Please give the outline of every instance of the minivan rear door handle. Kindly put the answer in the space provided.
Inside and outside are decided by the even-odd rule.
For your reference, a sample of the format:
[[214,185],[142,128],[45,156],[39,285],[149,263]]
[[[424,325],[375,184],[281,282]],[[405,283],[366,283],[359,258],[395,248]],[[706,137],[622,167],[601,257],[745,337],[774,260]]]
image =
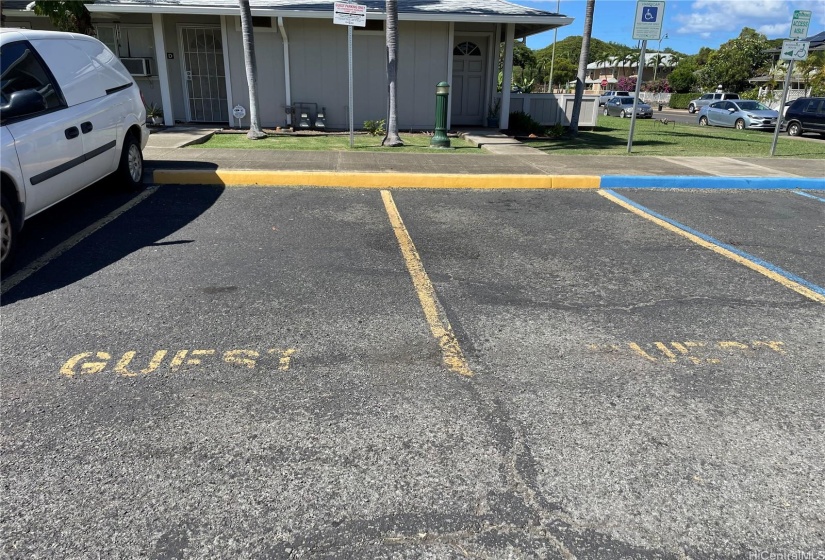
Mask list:
[[83,122],[80,126],[82,131],[84,135],[85,134],[89,133],[93,128],[93,124],[89,121],[85,122]]
[[65,137],[68,139],[72,139],[78,137],[80,133],[77,127],[70,127],[65,130]]

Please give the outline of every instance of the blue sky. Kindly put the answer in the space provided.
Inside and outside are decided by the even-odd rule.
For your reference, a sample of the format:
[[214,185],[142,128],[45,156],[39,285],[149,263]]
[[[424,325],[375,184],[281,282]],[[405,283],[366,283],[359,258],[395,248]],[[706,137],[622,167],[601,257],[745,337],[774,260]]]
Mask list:
[[[667,0],[665,12],[663,31],[669,37],[661,42],[661,49],[668,47],[687,54],[695,54],[702,47],[718,48],[721,44],[738,35],[744,26],[756,29],[771,39],[788,36],[793,11],[799,9],[811,10],[813,14],[809,32],[812,35],[825,30],[825,0]],[[630,46],[636,46],[632,33],[636,0],[596,0],[594,12],[593,36],[601,40],[618,42]],[[586,0],[561,0],[559,12],[574,18],[574,24],[558,29],[558,39],[582,34]],[[556,13],[557,0],[508,0],[513,3]],[[526,43],[530,48],[537,49],[553,43],[553,31],[529,37]],[[658,48],[659,41],[648,41],[648,50]]]

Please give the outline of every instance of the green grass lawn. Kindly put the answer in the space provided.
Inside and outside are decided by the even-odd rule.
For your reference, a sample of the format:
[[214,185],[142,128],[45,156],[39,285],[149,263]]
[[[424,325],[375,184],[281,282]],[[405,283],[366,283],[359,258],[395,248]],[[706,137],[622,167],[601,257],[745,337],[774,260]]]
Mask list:
[[[205,143],[193,146],[197,148],[226,148],[249,149],[292,150],[340,151],[349,151],[349,133],[336,133],[317,135],[271,135],[267,138],[255,141],[247,139],[245,134],[236,134],[216,134]],[[384,136],[373,136],[362,133],[355,133],[353,151],[388,151],[404,153],[448,153],[471,154],[486,154],[487,152],[459,138],[450,138],[452,150],[429,148],[430,136],[425,134],[399,134],[406,146],[398,148],[388,148],[380,146]]]
[[[655,120],[636,120],[632,155],[663,156],[726,156],[769,157],[773,133],[768,131],[750,130],[738,131],[731,129],[678,123],[665,125]],[[583,128],[577,138],[565,136],[552,139],[521,139],[525,144],[550,154],[577,155],[627,155],[627,147],[630,119],[599,116],[596,129],[590,131]],[[248,140],[245,134],[215,134],[208,142],[192,147],[286,150],[349,151],[349,133],[335,133],[312,135],[295,134],[271,135],[265,139],[254,141]],[[382,136],[373,136],[363,133],[356,133],[354,151],[391,151],[395,153],[429,153],[484,154],[489,153],[459,138],[451,138],[452,151],[429,148],[430,136],[425,134],[400,134],[405,146],[401,148],[385,148],[381,146]],[[775,157],[825,159],[825,141],[812,136],[813,140],[792,139],[781,132],[777,146]]]
[[[771,131],[749,130],[739,131],[732,129],[713,127],[703,127],[680,123],[663,125],[655,119],[651,120],[638,119],[635,125],[632,154],[650,156],[727,156],[769,157],[773,135]],[[592,132],[582,128],[577,138],[562,137],[554,139],[525,140],[526,144],[550,154],[580,155],[626,155],[630,120],[613,117],[599,116],[597,126]],[[775,155],[779,157],[802,158],[825,158],[825,140],[816,139],[810,141],[788,138],[785,133],[780,133]]]

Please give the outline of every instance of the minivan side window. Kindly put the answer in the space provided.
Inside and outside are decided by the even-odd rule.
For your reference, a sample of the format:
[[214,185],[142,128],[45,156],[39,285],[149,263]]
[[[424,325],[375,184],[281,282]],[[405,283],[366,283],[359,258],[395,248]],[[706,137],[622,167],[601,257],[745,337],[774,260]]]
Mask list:
[[46,69],[30,44],[24,40],[3,45],[0,52],[0,104],[6,106],[9,102],[9,97],[16,92],[26,90],[35,90],[42,96],[45,102],[45,112],[66,106],[61,93],[50,73]]
[[803,109],[803,112],[812,114],[816,113],[819,106],[820,102],[819,100],[810,100]]

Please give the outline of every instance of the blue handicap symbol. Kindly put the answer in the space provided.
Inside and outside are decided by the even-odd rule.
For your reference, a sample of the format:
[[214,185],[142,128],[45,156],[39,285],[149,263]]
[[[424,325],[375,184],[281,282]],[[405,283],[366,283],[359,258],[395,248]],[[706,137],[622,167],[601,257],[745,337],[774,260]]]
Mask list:
[[647,22],[656,22],[658,15],[658,7],[643,7],[642,21]]

